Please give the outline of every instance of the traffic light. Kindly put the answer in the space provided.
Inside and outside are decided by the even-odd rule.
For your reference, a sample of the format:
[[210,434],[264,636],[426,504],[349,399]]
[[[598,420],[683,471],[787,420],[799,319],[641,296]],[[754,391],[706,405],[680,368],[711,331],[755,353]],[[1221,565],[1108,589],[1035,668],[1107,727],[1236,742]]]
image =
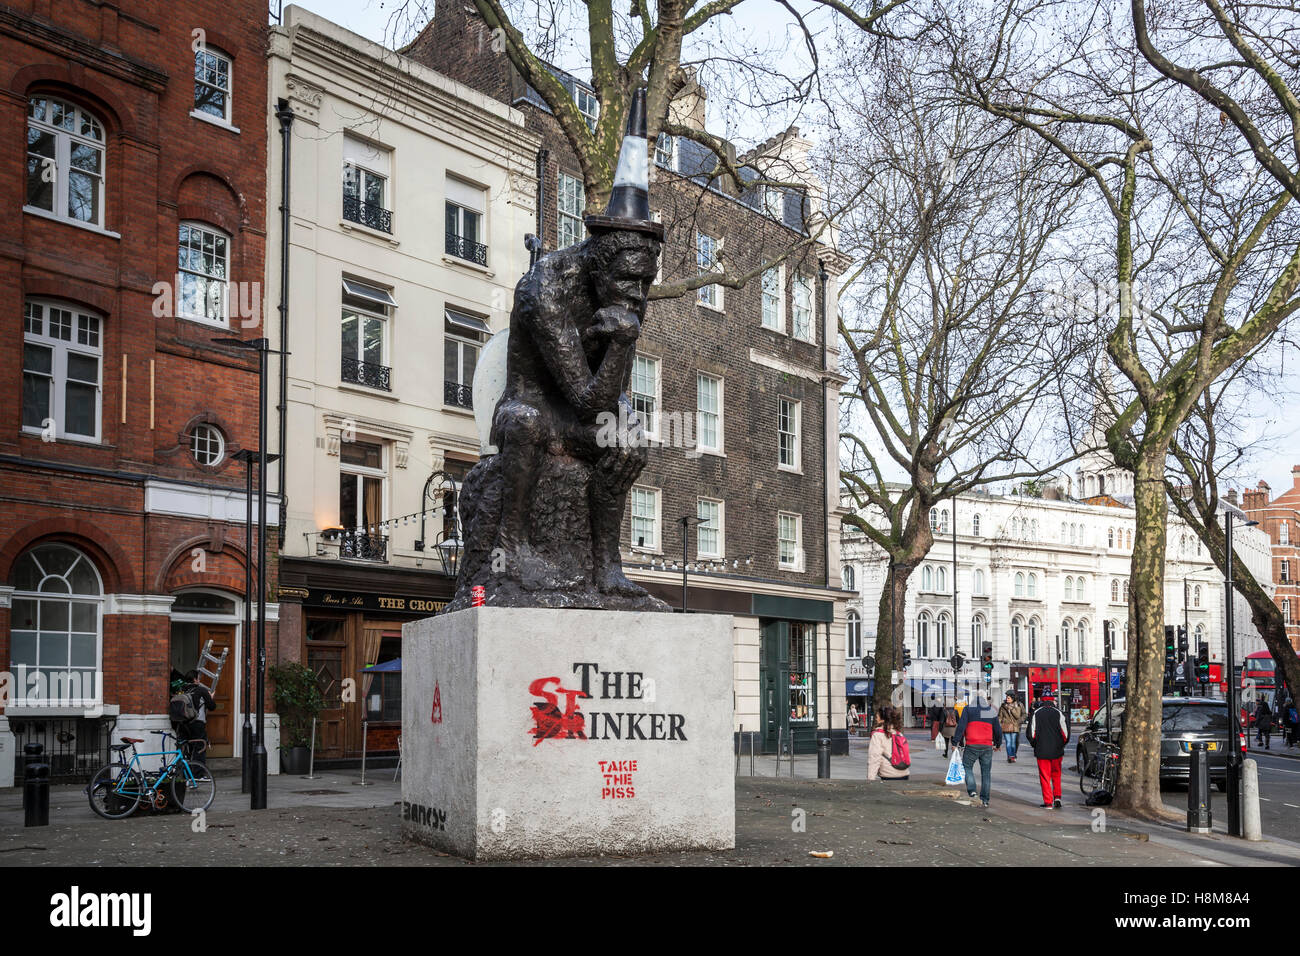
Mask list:
[[1178,652],[1180,657],[1185,657],[1189,649],[1189,645],[1187,631],[1186,627],[1180,625],[1177,629]]
[[1195,667],[1197,678],[1202,684],[1208,683],[1210,679],[1210,670],[1209,647],[1207,642],[1200,642],[1198,648],[1198,654],[1196,660]]
[[993,644],[990,640],[982,642],[981,661],[981,669],[986,674],[991,674],[993,670]]
[[1165,625],[1165,662],[1163,688],[1165,693],[1169,693],[1176,679],[1177,659],[1177,629],[1171,625]]
[[904,644],[902,648],[902,656],[901,669],[905,670],[909,668],[911,664],[911,660],[910,651],[906,645]]

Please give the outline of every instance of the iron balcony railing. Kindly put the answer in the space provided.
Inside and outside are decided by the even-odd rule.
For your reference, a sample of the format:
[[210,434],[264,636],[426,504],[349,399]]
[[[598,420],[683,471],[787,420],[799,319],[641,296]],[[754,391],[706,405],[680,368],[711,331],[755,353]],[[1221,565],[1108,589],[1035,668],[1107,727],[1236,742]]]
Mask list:
[[391,391],[391,371],[390,367],[360,361],[345,355],[342,359],[341,377],[344,382],[358,384],[386,391]]
[[468,409],[473,409],[472,387],[449,381],[445,383],[444,395],[445,405]]
[[345,219],[365,226],[369,228],[391,234],[392,230],[392,212],[373,204],[366,204],[356,197],[344,195],[343,200],[343,210]]
[[372,535],[357,531],[345,531],[340,536],[340,557],[376,561],[382,562],[386,561],[387,551],[387,538],[380,535]]
[[446,253],[483,266],[487,266],[487,246],[448,231],[446,235]]

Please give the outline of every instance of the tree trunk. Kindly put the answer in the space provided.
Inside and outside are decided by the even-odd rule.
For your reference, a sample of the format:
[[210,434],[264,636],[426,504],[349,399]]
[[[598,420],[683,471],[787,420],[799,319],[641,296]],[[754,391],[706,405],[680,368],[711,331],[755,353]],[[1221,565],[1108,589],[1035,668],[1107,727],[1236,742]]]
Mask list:
[[1130,631],[1133,640],[1130,647],[1127,699],[1123,722],[1123,739],[1115,808],[1146,817],[1160,818],[1165,815],[1160,793],[1159,764],[1164,676],[1164,602],[1163,587],[1167,524],[1167,509],[1163,479],[1167,447],[1141,447],[1135,471],[1135,537],[1130,579],[1131,602]]
[[880,598],[875,656],[876,661],[874,703],[877,714],[881,707],[890,704],[893,687],[892,677],[893,671],[899,668],[899,659],[895,652],[902,647],[904,634],[906,586],[913,567],[891,562]]

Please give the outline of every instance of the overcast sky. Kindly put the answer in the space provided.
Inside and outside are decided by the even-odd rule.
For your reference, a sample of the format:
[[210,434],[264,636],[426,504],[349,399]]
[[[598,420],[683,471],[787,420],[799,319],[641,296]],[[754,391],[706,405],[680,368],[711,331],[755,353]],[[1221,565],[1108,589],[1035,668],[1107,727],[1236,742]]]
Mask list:
[[[1300,349],[1276,357],[1274,365],[1284,371],[1276,389],[1260,394],[1251,419],[1243,428],[1255,446],[1248,459],[1234,470],[1236,477],[1251,488],[1260,479],[1266,480],[1276,493],[1292,486],[1291,468],[1300,464]],[[298,0],[297,4],[366,38],[390,45],[410,40],[412,18],[419,22],[421,8],[432,14],[434,0]],[[745,16],[725,18],[718,26],[731,32],[747,31],[756,37],[766,33],[780,45],[784,34],[789,70],[796,71],[806,62],[800,49],[801,39],[789,31],[790,16],[772,0],[748,0]],[[725,134],[740,141],[742,147],[764,137],[793,119],[808,133],[816,129],[808,118],[764,116],[762,123],[748,124],[733,111],[721,112],[721,104],[710,102],[710,125],[716,130],[725,126]],[[558,57],[560,65],[584,76],[578,48],[572,45]],[[815,14],[809,22],[816,31],[823,19]],[[401,10],[402,16],[395,20],[394,12]]]

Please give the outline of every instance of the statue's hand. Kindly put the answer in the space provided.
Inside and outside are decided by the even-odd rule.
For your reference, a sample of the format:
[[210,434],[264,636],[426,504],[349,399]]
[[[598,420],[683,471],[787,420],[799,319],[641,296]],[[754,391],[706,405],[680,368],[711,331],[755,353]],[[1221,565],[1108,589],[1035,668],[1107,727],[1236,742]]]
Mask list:
[[620,306],[607,306],[597,311],[596,316],[597,320],[592,330],[597,336],[609,342],[627,345],[635,342],[639,335],[640,322],[633,312]]

